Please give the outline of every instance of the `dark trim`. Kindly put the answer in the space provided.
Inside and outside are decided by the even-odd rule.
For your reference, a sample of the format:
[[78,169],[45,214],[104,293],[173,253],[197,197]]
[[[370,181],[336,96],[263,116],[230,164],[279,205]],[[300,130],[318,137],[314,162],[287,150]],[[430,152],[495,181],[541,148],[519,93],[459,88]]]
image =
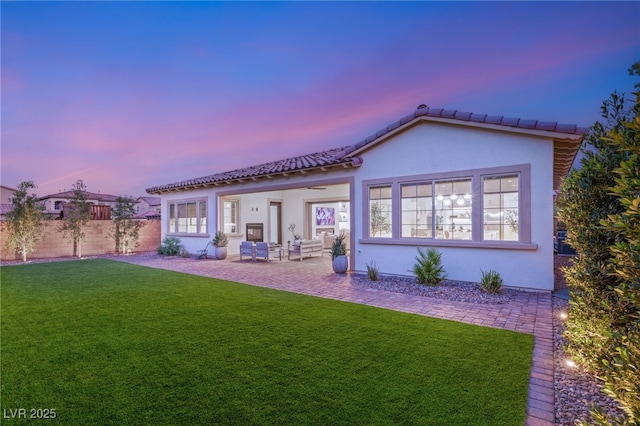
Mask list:
[[[381,244],[388,244],[411,245],[422,244],[431,246],[484,247],[489,248],[536,249],[537,245],[531,243],[531,164],[518,164],[514,165],[426,174],[372,179],[362,181],[362,196],[363,216],[362,231],[363,239],[359,241],[365,244],[374,244],[377,240]],[[421,239],[401,237],[401,185],[428,182],[448,180],[462,180],[472,179],[472,201],[473,205],[471,222],[472,226],[472,240]],[[519,196],[519,241],[493,241],[483,240],[484,212],[482,187],[484,177],[505,175],[516,174],[520,175]],[[369,187],[390,185],[392,189],[392,238],[373,238],[369,236],[370,215],[369,208]]]

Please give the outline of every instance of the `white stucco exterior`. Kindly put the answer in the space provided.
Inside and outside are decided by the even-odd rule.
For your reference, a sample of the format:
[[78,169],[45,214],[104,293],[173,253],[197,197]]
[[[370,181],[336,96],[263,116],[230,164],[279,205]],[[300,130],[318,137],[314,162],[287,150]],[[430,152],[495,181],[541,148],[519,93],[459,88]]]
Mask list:
[[[553,290],[553,189],[552,182],[553,144],[551,139],[525,135],[441,124],[419,124],[362,153],[363,165],[356,172],[356,193],[359,197],[354,205],[356,218],[364,216],[367,203],[362,200],[362,182],[366,180],[458,171],[489,168],[521,164],[531,164],[531,243],[538,248],[523,249],[459,247],[438,245],[437,241],[432,245],[442,252],[443,263],[450,279],[477,282],[481,280],[481,271],[494,270],[499,272],[508,286],[545,290]],[[357,242],[354,270],[366,272],[366,263],[374,259],[380,270],[390,274],[409,275],[414,263],[414,258],[417,253],[416,246],[406,245],[363,244],[363,225],[355,228]]]
[[[267,240],[275,220],[270,215],[270,202],[282,203],[282,244],[294,238],[287,229],[292,222],[304,238],[313,238],[315,229],[310,204],[333,206],[337,202],[349,202],[348,215],[351,271],[364,272],[368,262],[375,261],[382,274],[411,275],[418,247],[436,247],[440,252],[449,279],[479,282],[483,271],[494,270],[499,272],[507,286],[540,290],[554,290],[553,250],[554,143],[558,140],[578,145],[582,135],[572,135],[568,138],[559,133],[444,120],[416,120],[389,132],[355,150],[359,160],[356,166],[274,176],[267,179],[251,179],[199,188],[162,192],[162,235],[168,235],[168,204],[175,201],[204,198],[207,203],[207,233],[198,236],[180,235],[186,249],[193,253],[204,248],[222,226],[221,216],[224,199],[238,201],[240,223],[235,234],[230,235],[229,253],[233,255],[239,251],[239,245],[246,237],[244,230],[247,223],[263,223]],[[473,179],[472,209],[479,209],[473,220],[473,241],[401,238],[397,232],[390,238],[372,238],[369,234],[369,213],[368,184],[390,182],[396,193],[405,182],[426,180],[433,181],[462,178]],[[482,204],[481,182],[485,176],[514,171],[520,175],[519,210],[520,228],[519,241],[483,241]],[[394,208],[398,208],[400,196],[395,194]]]

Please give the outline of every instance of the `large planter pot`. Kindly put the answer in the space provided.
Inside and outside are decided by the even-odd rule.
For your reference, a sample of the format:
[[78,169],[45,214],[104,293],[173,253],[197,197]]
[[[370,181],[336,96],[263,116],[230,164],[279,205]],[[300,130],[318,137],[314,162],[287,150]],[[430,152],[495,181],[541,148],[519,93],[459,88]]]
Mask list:
[[227,247],[215,247],[215,255],[216,259],[221,260],[222,260],[226,259],[227,255]]
[[335,257],[332,262],[332,266],[335,273],[342,274],[346,273],[348,269],[348,257],[345,255],[342,255]]

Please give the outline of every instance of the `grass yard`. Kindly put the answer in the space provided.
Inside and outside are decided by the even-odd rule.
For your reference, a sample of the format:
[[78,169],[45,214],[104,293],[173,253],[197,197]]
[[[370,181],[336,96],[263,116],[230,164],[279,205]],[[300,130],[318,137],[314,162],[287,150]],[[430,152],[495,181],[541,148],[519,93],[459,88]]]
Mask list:
[[236,283],[99,259],[1,267],[1,405],[4,424],[31,424],[34,420],[10,418],[15,409],[25,408],[28,417],[38,409],[55,409],[57,424],[74,425],[110,424],[335,425],[524,425],[533,336],[256,287]]

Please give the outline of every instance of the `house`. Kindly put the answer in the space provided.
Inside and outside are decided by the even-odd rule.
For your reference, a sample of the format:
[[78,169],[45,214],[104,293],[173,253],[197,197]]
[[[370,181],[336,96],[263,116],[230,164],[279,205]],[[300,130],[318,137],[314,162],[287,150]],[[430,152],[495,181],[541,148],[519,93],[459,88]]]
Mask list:
[[156,197],[142,196],[137,198],[136,203],[137,205],[135,218],[140,219],[160,219],[160,215],[161,197]]
[[[110,208],[115,206],[117,201],[118,196],[107,194],[94,193],[85,191],[86,201],[92,205],[91,213],[92,219],[105,220],[110,220]],[[51,194],[38,199],[43,204],[46,214],[58,218],[63,211],[64,204],[68,202],[74,198],[74,191],[65,191],[55,194]]]
[[0,220],[4,220],[5,214],[12,210],[12,205],[11,200],[14,196],[16,189],[2,185],[0,185]]
[[246,240],[277,242],[284,245],[298,234],[304,239],[321,238],[342,231],[348,232],[351,271],[364,272],[368,262],[375,261],[381,273],[410,275],[418,247],[439,249],[449,279],[479,282],[482,272],[492,269],[499,272],[507,286],[541,290],[553,290],[553,199],[562,179],[570,169],[586,129],[577,126],[440,109],[420,105],[415,111],[354,145],[149,188],[146,192],[162,197],[162,234],[179,236],[187,250],[193,253],[203,248],[219,228],[230,236],[229,254],[238,253],[240,242]]

